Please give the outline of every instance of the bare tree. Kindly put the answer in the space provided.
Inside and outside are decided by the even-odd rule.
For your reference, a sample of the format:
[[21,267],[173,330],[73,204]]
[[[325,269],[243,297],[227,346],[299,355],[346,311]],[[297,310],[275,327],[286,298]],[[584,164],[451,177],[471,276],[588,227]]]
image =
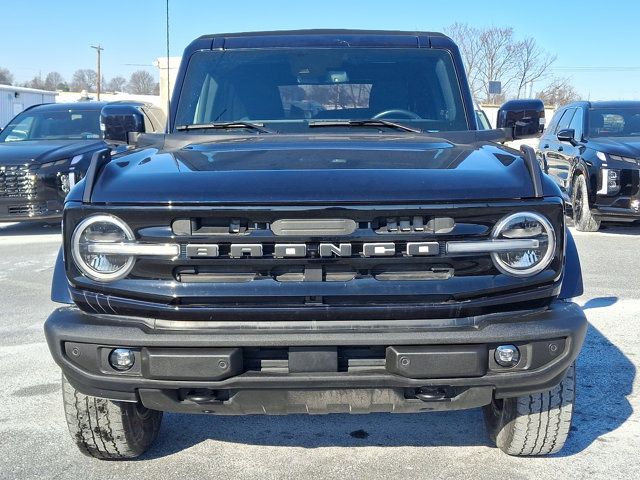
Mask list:
[[108,83],[105,83],[105,90],[112,92],[119,92],[123,91],[125,86],[127,82],[125,78],[121,76],[117,76],[110,79]]
[[544,78],[548,75],[550,66],[555,62],[557,57],[546,52],[539,46],[533,38],[529,37],[517,43],[516,46],[516,97],[526,96],[526,91],[527,85]]
[[492,99],[489,89],[489,82],[494,81],[501,81],[503,91],[507,92],[515,77],[515,72],[518,54],[513,37],[513,29],[508,27],[491,27],[482,31],[480,35],[480,82],[482,86],[482,91],[486,100],[491,101]]
[[[548,75],[549,70],[556,58],[546,52],[530,37],[520,41],[516,39],[512,28],[502,27],[476,28],[463,23],[455,23],[444,30],[455,40],[459,48],[463,59],[472,95],[477,100],[496,102],[502,98],[519,97],[525,94],[527,85],[544,78]],[[489,85],[490,81],[500,81],[502,85],[502,94],[498,96],[489,94]]]
[[0,84],[11,85],[13,84],[14,79],[13,75],[8,69],[1,67],[0,68]]
[[34,76],[32,80],[23,83],[23,86],[29,88],[40,89],[44,89],[45,87],[44,82],[42,79],[41,75],[36,75],[38,76]]
[[470,89],[474,98],[479,98],[482,92],[482,86],[480,80],[481,57],[480,30],[467,24],[457,22],[444,29],[447,33],[455,42],[458,46],[460,50],[467,75]]
[[546,88],[536,94],[536,98],[541,99],[545,105],[551,106],[560,107],[571,102],[579,100],[581,96],[570,83],[570,79],[565,78],[555,77]]
[[73,91],[79,91],[86,90],[89,92],[95,91],[97,84],[97,74],[94,70],[88,69],[79,69],[74,72],[70,86]]
[[45,78],[44,83],[44,88],[51,91],[61,89],[65,82],[61,74],[55,71],[49,72]]
[[132,73],[129,81],[127,87],[128,92],[134,94],[153,94],[156,84],[154,77],[148,72],[144,70],[139,70]]

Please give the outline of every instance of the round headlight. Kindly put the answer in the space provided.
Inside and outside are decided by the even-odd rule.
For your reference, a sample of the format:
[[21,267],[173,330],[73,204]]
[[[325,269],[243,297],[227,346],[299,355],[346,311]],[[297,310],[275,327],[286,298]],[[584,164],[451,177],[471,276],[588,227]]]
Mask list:
[[502,273],[522,277],[535,275],[545,269],[554,257],[556,239],[554,230],[550,222],[542,215],[531,212],[522,212],[507,216],[497,223],[492,232],[492,238],[496,240],[533,240],[531,247],[517,248],[492,253],[492,258],[495,265]]
[[128,225],[118,218],[111,215],[94,215],[82,221],[76,228],[72,237],[72,255],[75,262],[80,271],[93,280],[102,281],[113,281],[125,277],[131,270],[135,262],[135,257],[129,255],[106,253],[98,253],[92,252],[94,245],[117,244],[134,241],[135,237]]

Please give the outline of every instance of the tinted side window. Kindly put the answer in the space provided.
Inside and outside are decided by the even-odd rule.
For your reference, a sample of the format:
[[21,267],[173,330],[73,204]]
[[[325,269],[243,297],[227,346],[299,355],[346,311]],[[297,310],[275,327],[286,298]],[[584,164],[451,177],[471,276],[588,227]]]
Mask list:
[[583,126],[584,110],[581,108],[577,108],[570,124],[569,128],[574,130],[575,132],[574,138],[581,141],[583,133]]
[[567,109],[561,118],[558,124],[556,131],[557,132],[564,129],[568,129],[574,114],[575,110],[576,109],[570,108],[572,109]]

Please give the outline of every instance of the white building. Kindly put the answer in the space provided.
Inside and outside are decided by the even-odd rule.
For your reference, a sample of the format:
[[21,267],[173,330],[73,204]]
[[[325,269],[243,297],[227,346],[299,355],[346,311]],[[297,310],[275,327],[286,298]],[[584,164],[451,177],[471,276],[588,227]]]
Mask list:
[[56,101],[57,92],[6,85],[0,85],[0,128],[2,128],[16,115],[28,107],[38,104],[45,103],[52,103]]
[[182,57],[160,57],[153,63],[159,70],[160,103],[160,106],[166,113],[169,96],[172,94],[175,81]]
[[[112,92],[106,93],[102,92],[99,99],[106,102],[117,101],[126,101],[126,100],[150,103],[160,107],[164,107],[160,101],[160,97],[157,95],[145,95],[131,94],[124,92]],[[83,91],[81,92],[58,92],[57,103],[71,103],[81,101],[97,101],[97,94],[93,92],[89,93]]]

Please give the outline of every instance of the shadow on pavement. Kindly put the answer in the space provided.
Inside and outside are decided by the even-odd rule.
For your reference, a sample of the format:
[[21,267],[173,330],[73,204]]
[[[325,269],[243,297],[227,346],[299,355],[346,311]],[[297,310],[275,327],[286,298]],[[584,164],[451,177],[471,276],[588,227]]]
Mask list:
[[607,442],[602,436],[619,428],[634,412],[627,397],[631,394],[636,373],[636,367],[619,348],[608,340],[598,329],[590,325],[584,345],[577,363],[577,401],[570,436],[565,447],[558,455],[567,456],[580,452],[596,441]]
[[[142,459],[162,457],[184,450],[209,439],[233,443],[272,446],[292,446],[305,448],[382,446],[387,447],[490,446],[479,409],[466,411],[419,414],[386,414],[307,416],[300,415],[284,416],[253,416],[237,417],[166,414],[158,443]],[[630,394],[635,376],[635,368],[629,359],[594,327],[590,326],[582,353],[578,361],[577,405],[570,437],[560,456],[569,456],[581,451],[596,441],[605,441],[602,436],[620,427],[632,415],[632,408],[626,397]]]
[[601,308],[605,308],[614,305],[618,301],[618,297],[614,296],[608,297],[601,297],[593,298],[589,300],[582,306],[583,310],[590,309]]
[[603,223],[599,231],[605,233],[609,234],[624,235],[636,236],[640,235],[640,227],[638,223],[624,223],[620,224],[610,223]]
[[61,233],[61,227],[60,222],[35,222],[4,223],[0,223],[0,237],[35,235],[49,235]]

